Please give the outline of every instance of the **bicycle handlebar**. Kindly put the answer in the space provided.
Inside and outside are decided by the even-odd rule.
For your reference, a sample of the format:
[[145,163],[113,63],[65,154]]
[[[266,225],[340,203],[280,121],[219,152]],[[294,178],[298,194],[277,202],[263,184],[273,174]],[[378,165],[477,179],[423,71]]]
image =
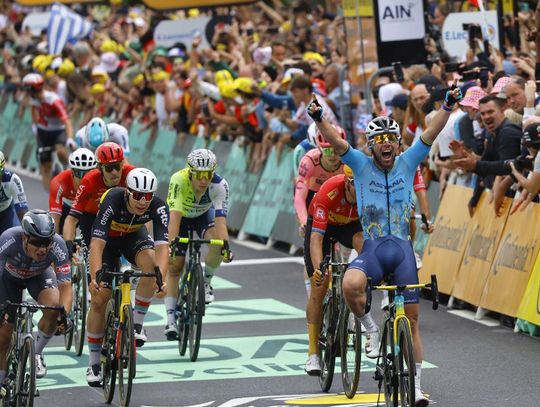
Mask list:
[[29,302],[18,303],[14,303],[8,300],[0,305],[0,321],[3,321],[8,310],[11,307],[20,309],[21,308],[27,308],[31,313],[36,312],[39,310],[51,310],[60,311],[61,315],[66,316],[65,308],[61,305],[55,306],[51,306],[31,303]]
[[191,239],[187,237],[181,237],[177,236],[170,244],[173,248],[174,247],[180,244],[187,244],[192,243],[207,244],[217,246],[227,246],[228,248],[228,241],[224,240],[216,239]]
[[437,279],[436,275],[432,273],[431,278],[431,282],[426,284],[395,285],[383,285],[375,286],[371,285],[371,278],[368,278],[367,292],[368,300],[366,303],[366,310],[369,302],[369,305],[371,305],[371,291],[375,290],[379,290],[394,291],[402,292],[408,289],[421,288],[430,288],[432,293],[432,309],[437,311],[439,303],[439,295]]
[[141,272],[137,272],[132,269],[127,270],[123,272],[118,272],[107,270],[103,270],[99,271],[96,275],[96,282],[99,284],[102,280],[104,275],[107,275],[123,277],[154,277],[156,280],[156,284],[158,287],[158,292],[161,292],[161,287],[163,286],[163,282],[162,275],[158,266],[154,267],[154,273]]

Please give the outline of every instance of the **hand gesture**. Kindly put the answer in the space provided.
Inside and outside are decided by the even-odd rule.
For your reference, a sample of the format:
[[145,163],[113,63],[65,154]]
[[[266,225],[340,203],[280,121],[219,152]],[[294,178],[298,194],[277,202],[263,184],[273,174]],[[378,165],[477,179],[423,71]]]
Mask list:
[[309,103],[307,107],[307,112],[308,114],[314,121],[319,122],[322,120],[323,114],[323,109],[319,102],[318,101],[316,96],[313,92],[312,94],[312,98]]

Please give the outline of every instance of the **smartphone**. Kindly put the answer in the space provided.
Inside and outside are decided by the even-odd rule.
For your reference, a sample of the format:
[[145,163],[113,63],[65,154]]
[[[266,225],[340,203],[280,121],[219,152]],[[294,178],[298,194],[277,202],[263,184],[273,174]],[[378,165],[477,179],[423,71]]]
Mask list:
[[254,33],[254,29],[252,28],[247,28],[246,31],[247,36],[252,36]]
[[479,71],[472,69],[474,70],[470,70],[462,72],[462,74],[461,74],[464,81],[470,81],[475,80],[479,78]]
[[431,70],[434,62],[432,60],[428,59],[429,60],[426,60],[425,64],[426,70],[427,68],[430,72]]
[[446,73],[457,72],[459,72],[460,68],[460,63],[458,62],[449,62],[444,64],[445,70]]
[[489,76],[489,69],[484,67],[482,68],[480,68],[479,77],[480,81],[480,85],[482,88],[486,88],[488,86]]
[[394,75],[398,83],[399,82],[400,83],[404,81],[404,74],[402,64],[401,62],[393,62],[392,65],[394,71]]

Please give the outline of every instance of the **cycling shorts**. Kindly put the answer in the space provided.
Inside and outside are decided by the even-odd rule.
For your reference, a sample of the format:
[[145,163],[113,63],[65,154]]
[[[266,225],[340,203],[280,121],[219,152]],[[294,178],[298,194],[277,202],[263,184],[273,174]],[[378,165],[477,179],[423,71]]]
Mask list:
[[[328,254],[330,254],[331,246],[331,241],[336,241],[348,248],[353,248],[353,236],[357,233],[361,233],[361,226],[359,220],[357,220],[347,224],[341,225],[334,225],[328,224],[326,231],[323,238],[323,257]],[[312,232],[313,217],[308,216],[305,232],[304,243],[304,259],[307,273],[310,278],[313,275],[315,267],[312,263],[310,249],[310,242],[312,234],[317,232]],[[319,265],[314,265],[318,268]]]
[[[370,240],[364,240],[362,252],[356,259],[351,262],[347,271],[354,269],[362,271],[367,277],[372,279],[372,285],[378,285],[383,281],[393,285],[418,284],[418,275],[413,247],[411,241],[407,241],[393,236],[385,236]],[[405,303],[418,303],[419,299],[419,289],[413,289],[404,291]]]
[[[207,230],[215,226],[215,214],[214,209],[212,206],[208,211],[197,217],[193,218],[189,218],[183,217],[181,221],[180,228],[178,236],[183,237],[188,237],[188,231],[195,231],[200,238],[203,239],[205,235]],[[188,244],[180,244],[176,246],[175,256],[185,257],[187,250]]]
[[8,208],[1,212],[0,213],[0,234],[6,230],[12,227],[16,226],[20,226],[20,222],[15,210],[12,204]]
[[[1,304],[8,300],[14,303],[20,303],[22,300],[22,293],[24,289],[27,289],[33,299],[37,301],[38,297],[42,290],[46,289],[57,288],[58,286],[55,272],[51,266],[41,273],[33,277],[26,279],[17,278],[11,275],[8,271],[4,270],[0,272],[0,304]],[[15,321],[16,313],[16,309],[12,308],[8,311],[8,321],[12,323]]]
[[48,163],[52,161],[52,153],[56,145],[65,145],[67,138],[66,133],[64,129],[60,130],[54,130],[50,131],[42,129],[37,127],[38,160],[41,164]]

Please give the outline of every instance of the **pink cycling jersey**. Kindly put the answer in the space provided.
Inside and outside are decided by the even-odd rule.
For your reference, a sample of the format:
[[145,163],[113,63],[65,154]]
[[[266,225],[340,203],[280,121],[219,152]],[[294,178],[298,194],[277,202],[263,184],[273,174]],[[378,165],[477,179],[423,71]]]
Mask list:
[[294,201],[295,212],[301,225],[306,225],[307,221],[309,202],[313,196],[321,187],[325,181],[335,175],[343,174],[343,163],[333,172],[322,167],[321,158],[322,152],[317,148],[311,150],[304,156],[300,162],[297,180],[296,181]]

